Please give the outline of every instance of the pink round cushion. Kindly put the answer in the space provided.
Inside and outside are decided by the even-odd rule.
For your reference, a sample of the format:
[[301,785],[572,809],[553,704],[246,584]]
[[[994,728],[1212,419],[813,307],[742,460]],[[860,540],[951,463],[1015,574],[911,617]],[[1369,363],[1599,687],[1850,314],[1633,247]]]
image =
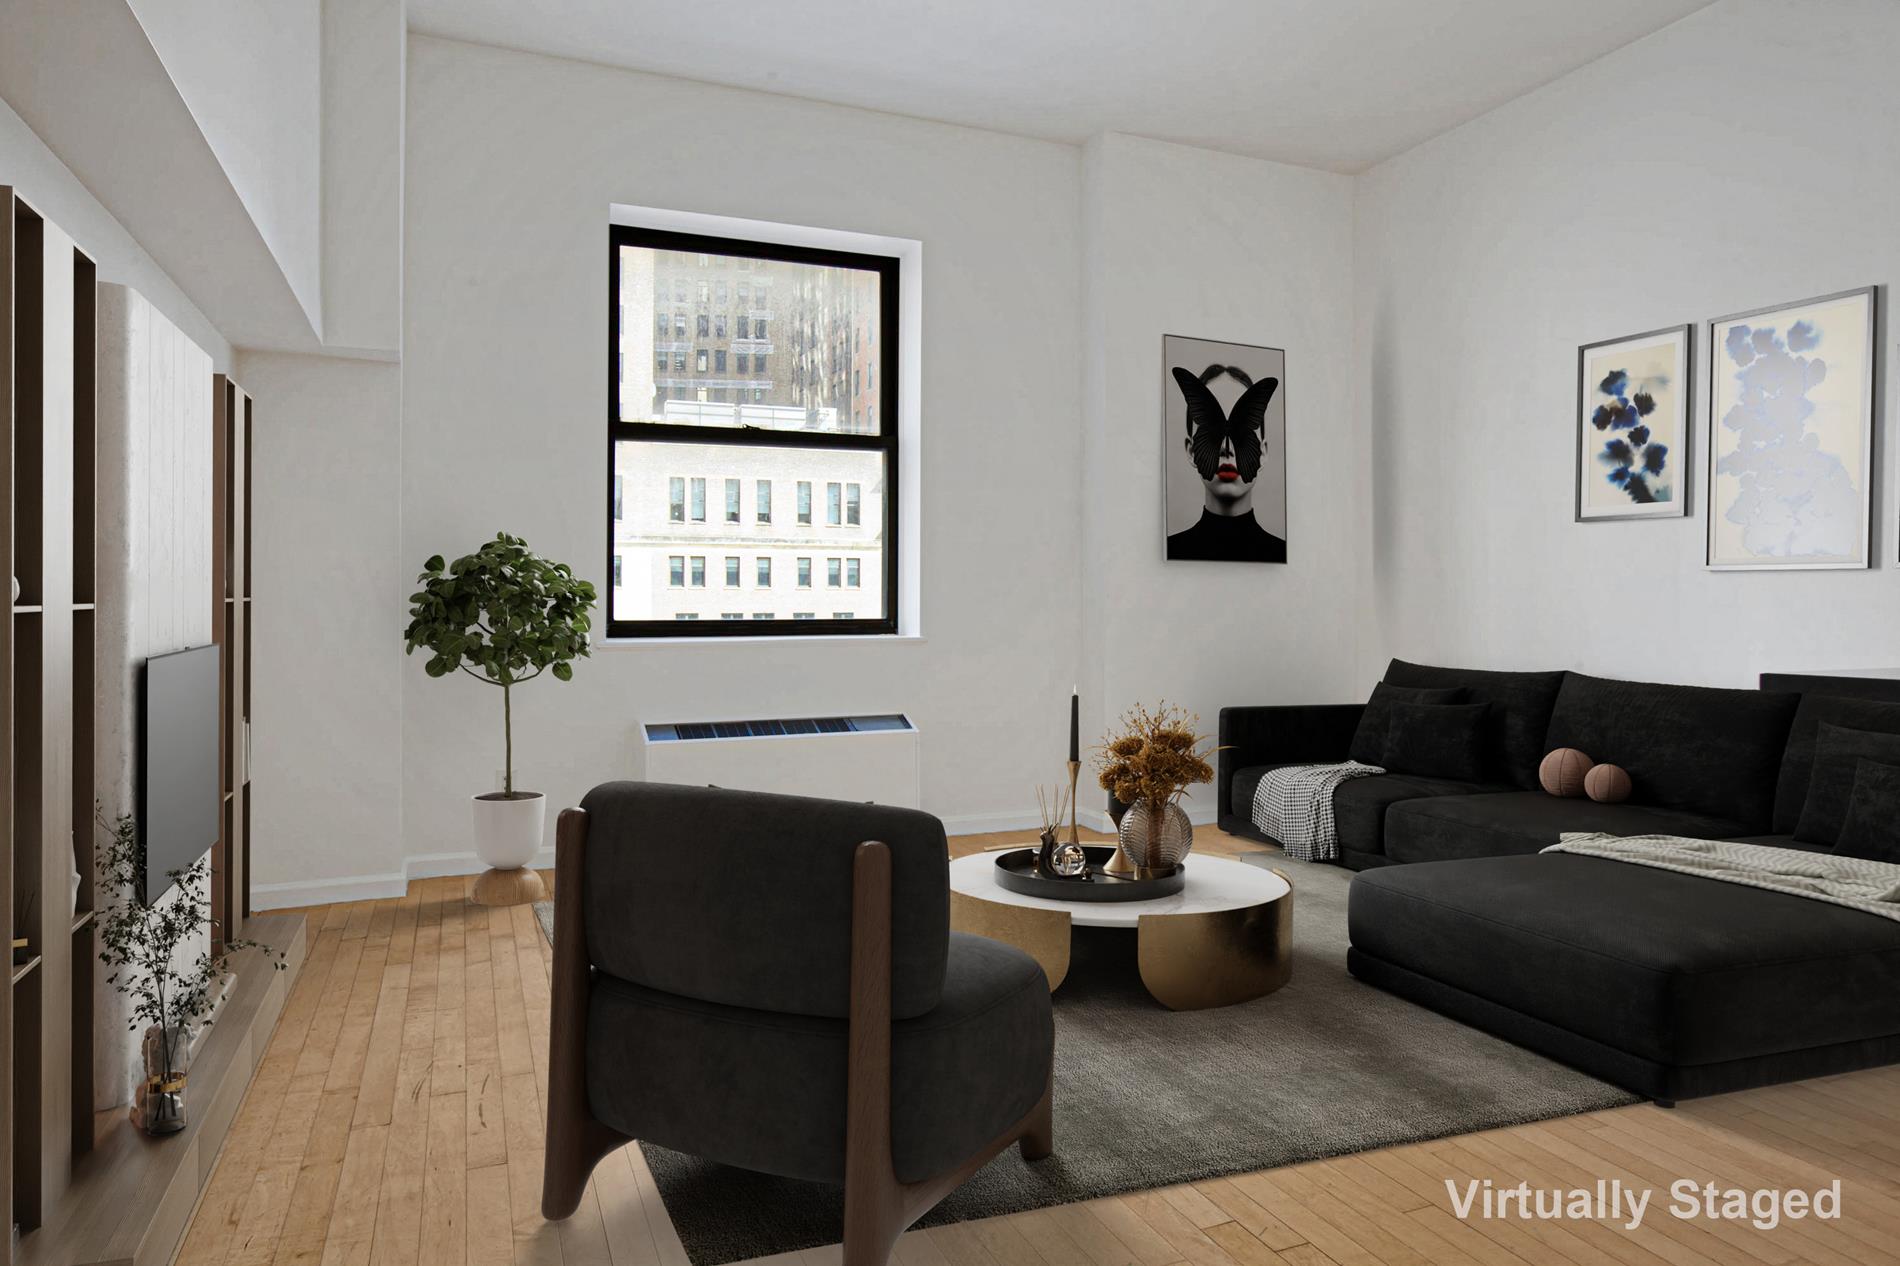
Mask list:
[[1590,768],[1584,779],[1585,792],[1592,800],[1601,803],[1620,803],[1628,800],[1634,789],[1630,775],[1620,766],[1605,763]]
[[1594,762],[1586,753],[1572,748],[1558,748],[1545,755],[1539,766],[1539,780],[1543,789],[1552,796],[1563,798],[1581,798],[1585,793],[1585,779]]

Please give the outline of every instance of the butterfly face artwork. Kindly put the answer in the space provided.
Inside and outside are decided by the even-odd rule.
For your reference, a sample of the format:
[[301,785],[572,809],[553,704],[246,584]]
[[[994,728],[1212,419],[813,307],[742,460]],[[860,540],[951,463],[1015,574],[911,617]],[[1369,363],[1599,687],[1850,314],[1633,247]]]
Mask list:
[[1170,336],[1164,337],[1164,476],[1167,531],[1164,556],[1171,561],[1286,562],[1285,353],[1279,349]]

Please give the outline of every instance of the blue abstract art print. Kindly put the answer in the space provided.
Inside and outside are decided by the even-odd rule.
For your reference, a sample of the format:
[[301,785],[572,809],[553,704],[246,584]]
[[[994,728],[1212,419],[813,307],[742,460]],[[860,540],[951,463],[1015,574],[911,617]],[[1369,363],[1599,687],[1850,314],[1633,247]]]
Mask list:
[[1714,569],[1866,568],[1870,566],[1872,447],[1874,430],[1876,289],[1871,287],[1716,319],[1710,326],[1711,402],[1707,565]]
[[1691,326],[1682,325],[1582,346],[1579,350],[1575,518],[1577,522],[1680,517],[1689,513],[1688,440],[1690,429],[1694,335]]

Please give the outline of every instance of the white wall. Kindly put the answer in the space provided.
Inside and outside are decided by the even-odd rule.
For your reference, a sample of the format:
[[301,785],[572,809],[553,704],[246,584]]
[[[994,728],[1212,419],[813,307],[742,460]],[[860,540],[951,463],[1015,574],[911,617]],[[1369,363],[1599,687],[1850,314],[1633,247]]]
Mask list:
[[[925,244],[922,394],[924,503],[922,639],[646,645],[597,651],[569,684],[542,681],[517,693],[517,777],[561,805],[632,767],[638,722],[754,714],[902,709],[924,733],[924,805],[966,826],[1034,815],[1034,781],[1061,773],[1068,687],[1076,680],[1081,558],[1080,409],[1079,153],[1070,147],[420,37],[409,48],[401,563],[409,578],[430,553],[463,553],[503,528],[600,583],[606,567],[605,392],[606,231],[611,204],[661,207],[919,239]],[[403,664],[404,849],[409,856],[467,853],[469,794],[489,789],[501,755],[499,694],[464,678],[429,680],[417,660]],[[408,588],[394,586],[381,601],[398,610]]]
[[256,402],[253,441],[253,584],[252,881],[256,908],[400,892],[403,880],[401,734],[403,598],[414,575],[400,562],[399,500],[401,368],[393,364],[244,351],[234,373]]
[[[1900,156],[1892,121],[1900,112],[1900,8],[1886,0],[1842,0],[1795,6],[1764,0],[1727,0],[1369,172],[1360,179],[1356,241],[1362,420],[1371,427],[1378,622],[1360,669],[1362,689],[1391,653],[1432,661],[1533,668],[1573,667],[1616,676],[1747,686],[1760,671],[1891,666],[1900,598],[1884,432],[1877,454],[1875,571],[1718,574],[1703,570],[1708,347],[1697,346],[1694,518],[1658,522],[1572,523],[1576,349],[1579,344],[1900,277]],[[1883,331],[1882,363],[1892,368],[1892,333]]]
[[323,330],[321,244],[322,87],[321,76],[322,18],[320,0],[128,0],[131,7],[315,330]]
[[401,310],[403,122],[406,27],[405,0],[322,0],[322,286],[324,339],[331,348],[368,350],[393,356],[401,344]]
[[[1351,696],[1361,615],[1369,574],[1365,506],[1367,472],[1352,371],[1352,179],[1343,176],[1111,133],[1087,146],[1083,236],[1088,319],[1085,431],[1085,615],[1086,730],[1099,734],[1127,704],[1165,699],[1196,711],[1211,735],[1222,704],[1333,701]],[[1288,564],[1165,563],[1160,467],[1164,438],[1161,344],[1164,333],[1279,347],[1287,352]],[[1212,820],[1211,787],[1190,805],[1197,819]]]
[[0,183],[10,184],[37,209],[64,229],[97,262],[99,280],[131,286],[141,292],[156,309],[211,355],[214,368],[221,369],[230,364],[231,346],[132,237],[9,106],[0,101]]

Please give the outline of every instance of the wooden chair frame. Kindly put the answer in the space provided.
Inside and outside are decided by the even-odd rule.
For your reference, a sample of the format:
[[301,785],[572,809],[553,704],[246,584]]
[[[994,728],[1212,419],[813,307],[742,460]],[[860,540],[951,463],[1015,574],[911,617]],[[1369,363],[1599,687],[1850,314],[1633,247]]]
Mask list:
[[[1035,1107],[954,1170],[923,1181],[906,1183],[896,1178],[891,1145],[891,1043],[892,857],[887,844],[869,840],[857,846],[853,864],[853,900],[845,1144],[843,1266],[885,1266],[900,1234],[990,1160],[1014,1144],[1028,1161],[1040,1160],[1053,1152],[1052,1084]],[[581,808],[563,810],[558,821],[548,1103],[542,1213],[550,1221],[564,1220],[577,1209],[588,1180],[600,1159],[632,1140],[593,1116],[586,1091],[586,1029],[593,970],[587,956],[583,897],[588,816]]]

